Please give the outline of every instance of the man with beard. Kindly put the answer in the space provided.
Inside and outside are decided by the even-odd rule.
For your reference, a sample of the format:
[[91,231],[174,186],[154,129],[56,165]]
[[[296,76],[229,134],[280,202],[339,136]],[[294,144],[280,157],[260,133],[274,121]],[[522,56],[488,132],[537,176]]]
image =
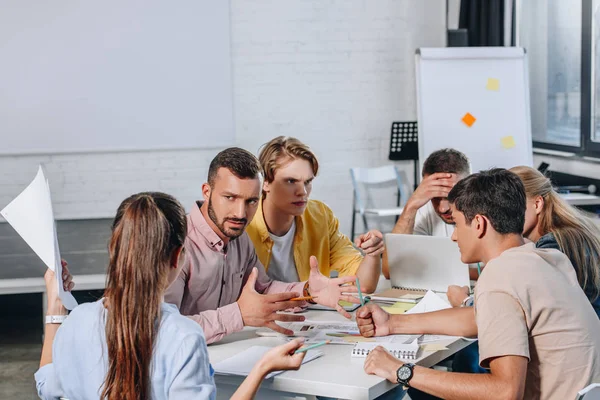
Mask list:
[[305,306],[305,302],[291,300],[300,296],[314,296],[317,303],[336,309],[349,319],[350,315],[337,303],[342,300],[358,303],[358,298],[341,292],[356,292],[356,288],[340,285],[355,282],[356,276],[330,279],[320,274],[315,256],[310,258],[310,275],[306,282],[287,283],[271,280],[266,274],[263,266],[257,258],[254,247],[244,230],[257,210],[261,193],[261,168],[257,158],[247,151],[239,148],[228,148],[217,155],[210,164],[207,183],[202,184],[203,201],[197,201],[188,217],[188,235],[185,242],[186,261],[178,278],[169,288],[165,296],[165,302],[176,304],[183,315],[187,315],[203,328],[207,343],[212,343],[246,326],[267,327],[286,335],[293,333],[276,324],[275,321],[304,321],[304,316],[276,313],[280,311]]

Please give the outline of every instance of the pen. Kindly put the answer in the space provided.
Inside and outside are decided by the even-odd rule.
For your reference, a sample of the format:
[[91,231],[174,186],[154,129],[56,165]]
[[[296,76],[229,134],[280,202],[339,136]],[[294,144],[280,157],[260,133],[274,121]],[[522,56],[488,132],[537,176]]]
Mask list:
[[294,354],[302,353],[307,351],[324,345],[330,343],[330,341],[328,340],[326,341],[321,342],[305,347],[304,347],[295,351]]
[[358,277],[356,279],[356,284],[358,291],[360,302],[361,302],[361,306],[364,306],[365,304],[361,289],[360,284]]
[[298,297],[290,299],[290,301],[307,301],[312,300],[318,298],[318,296],[308,296],[304,297]]

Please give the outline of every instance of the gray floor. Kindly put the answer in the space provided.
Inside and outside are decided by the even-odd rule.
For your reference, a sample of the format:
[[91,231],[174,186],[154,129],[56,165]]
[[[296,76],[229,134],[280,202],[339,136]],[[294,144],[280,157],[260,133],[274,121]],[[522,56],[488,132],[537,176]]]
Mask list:
[[[0,399],[38,399],[33,375],[39,366],[42,343],[43,328],[42,319],[42,295],[38,294],[0,295],[0,312],[2,322],[0,326]],[[79,302],[94,301],[102,296],[102,291],[75,291],[74,295]]]
[[0,296],[0,307],[2,318],[0,326],[0,399],[33,399],[37,398],[33,376],[39,364],[41,349],[42,323],[41,294],[29,294],[27,295],[16,295]]
[[[42,320],[42,294],[0,295],[0,395],[0,399],[37,399],[33,375],[39,366],[43,329]],[[110,233],[111,219],[100,219],[96,220],[57,221],[57,233],[62,257],[69,262],[69,267],[74,276],[81,274],[98,274],[104,272],[108,261],[107,246]],[[8,224],[0,222],[0,279],[10,279],[40,277],[44,275],[45,267],[37,256]],[[77,291],[73,293],[79,302],[95,300],[101,296],[102,291]]]

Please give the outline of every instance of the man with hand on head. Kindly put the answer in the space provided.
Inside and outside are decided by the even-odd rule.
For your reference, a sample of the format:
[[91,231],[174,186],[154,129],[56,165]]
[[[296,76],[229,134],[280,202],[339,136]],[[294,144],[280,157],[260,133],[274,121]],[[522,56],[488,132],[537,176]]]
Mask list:
[[448,195],[456,227],[451,239],[458,243],[463,263],[485,262],[486,266],[475,289],[475,306],[414,315],[389,315],[374,303],[357,310],[357,323],[363,337],[380,336],[396,333],[420,333],[425,325],[435,323],[440,334],[479,336],[481,366],[490,370],[490,374],[473,374],[438,371],[403,363],[378,346],[365,360],[365,371],[403,385],[412,387],[441,398],[488,398],[492,392],[495,398],[524,399],[573,399],[577,392],[591,383],[600,381],[600,321],[578,282],[577,276],[567,256],[555,249],[537,249],[534,243],[525,243],[522,234],[525,220],[526,198],[523,184],[518,176],[504,169],[494,169],[471,175],[457,183]]
[[310,270],[306,282],[285,283],[269,279],[257,257],[252,243],[244,231],[257,210],[261,189],[261,170],[257,158],[247,151],[239,148],[228,148],[217,155],[210,164],[207,183],[202,185],[204,201],[197,201],[188,217],[188,235],[185,241],[186,261],[178,277],[165,293],[165,302],[176,304],[182,314],[190,317],[203,328],[207,343],[215,342],[227,335],[240,330],[245,326],[264,326],[285,334],[293,333],[276,324],[275,321],[303,321],[304,316],[283,314],[277,312],[306,305],[305,301],[293,301],[295,297],[312,295],[319,304],[334,308],[349,318],[349,314],[337,303],[341,300],[359,302],[354,296],[342,295],[342,292],[356,292],[356,288],[341,285],[354,282],[355,276],[334,279],[330,279],[319,273],[317,260],[313,257],[309,260]]
[[[470,174],[470,167],[468,158],[462,153],[454,149],[446,148],[431,153],[424,162],[422,170],[422,181],[408,200],[391,233],[404,234],[413,234],[444,237],[450,238],[454,230],[454,223],[447,198],[448,194],[457,182]],[[387,257],[387,253],[383,255],[383,274],[389,279],[389,269]]]
[[295,138],[279,136],[264,145],[259,154],[259,160],[265,175],[262,191],[262,200],[258,207],[257,214],[248,227],[247,232],[255,246],[258,257],[272,279],[290,282],[308,279],[310,271],[307,260],[311,256],[316,256],[322,274],[330,276],[331,271],[337,271],[340,276],[358,276],[362,291],[372,293],[376,288],[381,271],[381,255],[384,249],[382,233],[374,229],[359,236],[355,242],[356,249],[350,240],[339,231],[339,222],[327,205],[317,200],[309,199],[312,189],[312,183],[318,172],[319,165],[316,157],[309,147]]

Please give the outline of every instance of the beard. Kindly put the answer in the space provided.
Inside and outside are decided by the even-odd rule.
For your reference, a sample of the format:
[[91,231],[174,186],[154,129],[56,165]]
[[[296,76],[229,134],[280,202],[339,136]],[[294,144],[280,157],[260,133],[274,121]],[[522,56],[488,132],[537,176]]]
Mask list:
[[[221,232],[222,234],[232,240],[235,239],[243,234],[247,223],[247,219],[243,218],[244,219],[231,218],[227,217],[220,221],[217,216],[212,205],[212,194],[208,201],[208,215],[211,220],[217,227]],[[225,226],[225,222],[230,220],[231,221],[243,223],[243,227],[236,229],[227,229]]]

